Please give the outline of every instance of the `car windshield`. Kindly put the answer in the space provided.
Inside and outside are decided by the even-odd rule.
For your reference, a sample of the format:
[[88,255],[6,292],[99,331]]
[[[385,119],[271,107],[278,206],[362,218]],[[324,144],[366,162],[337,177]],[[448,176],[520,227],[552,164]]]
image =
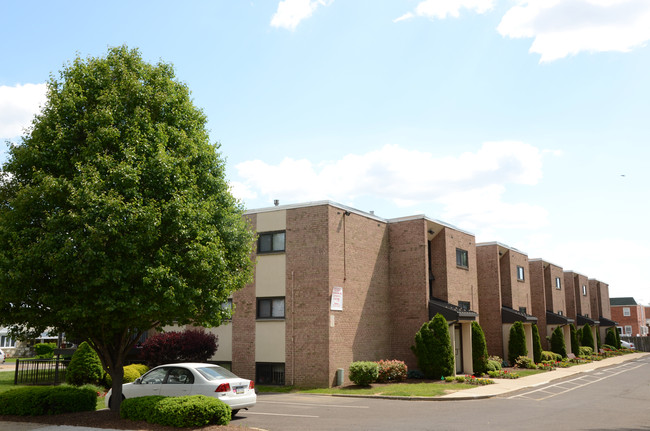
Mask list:
[[208,380],[217,380],[231,378],[239,378],[236,375],[224,368],[217,366],[210,367],[205,367],[197,368],[197,371],[202,375]]

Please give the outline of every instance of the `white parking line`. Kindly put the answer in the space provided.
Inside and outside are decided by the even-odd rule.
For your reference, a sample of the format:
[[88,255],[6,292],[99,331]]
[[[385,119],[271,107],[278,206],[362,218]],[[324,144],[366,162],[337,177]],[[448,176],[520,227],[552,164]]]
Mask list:
[[329,404],[320,404],[308,403],[286,402],[264,401],[260,401],[258,398],[257,404],[273,404],[294,405],[301,406],[324,407],[344,408],[361,409],[366,409],[370,406],[356,406]]
[[[540,401],[545,400],[552,397],[563,394],[588,385],[598,382],[607,378],[612,377],[621,373],[635,369],[647,364],[646,362],[633,367],[621,366],[612,369],[612,371],[618,368],[622,368],[622,369],[600,378],[587,380],[586,383],[574,383],[577,385],[572,388],[562,390],[563,391],[535,400]],[[526,396],[528,395],[541,392],[545,393],[549,393],[548,389],[553,388],[561,388],[562,385],[586,380],[585,377],[595,377],[593,376],[582,376],[571,380],[555,384],[548,387],[527,392],[520,395],[515,395],[508,398],[511,399],[520,397],[525,398],[532,398]]]
[[285,414],[273,413],[253,412],[248,411],[244,414],[247,415],[260,415],[275,416],[292,417],[313,418],[319,418],[319,416],[311,415],[305,415]]

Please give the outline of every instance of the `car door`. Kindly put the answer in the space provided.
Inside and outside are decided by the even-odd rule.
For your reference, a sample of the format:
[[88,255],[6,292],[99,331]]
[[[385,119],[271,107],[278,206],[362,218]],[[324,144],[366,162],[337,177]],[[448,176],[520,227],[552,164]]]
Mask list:
[[194,382],[194,376],[191,370],[181,367],[171,367],[168,372],[167,379],[162,386],[161,396],[178,396],[191,395]]
[[123,389],[125,397],[129,398],[153,395],[161,395],[163,384],[169,370],[169,367],[160,367],[162,368],[157,368],[147,373],[141,378],[139,382],[124,386]]

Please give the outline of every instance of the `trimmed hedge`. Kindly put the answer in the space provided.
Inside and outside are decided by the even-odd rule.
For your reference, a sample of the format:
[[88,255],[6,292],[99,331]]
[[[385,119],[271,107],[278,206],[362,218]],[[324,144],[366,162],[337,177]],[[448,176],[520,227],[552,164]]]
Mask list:
[[[129,383],[134,381],[147,371],[150,369],[147,366],[142,364],[134,364],[123,367],[124,371],[122,382],[125,383]],[[104,377],[105,386],[110,388],[112,385],[112,380],[111,376],[107,373]]]
[[13,389],[0,394],[0,415],[34,416],[58,414],[85,411],[95,411],[97,402],[97,393],[93,388],[69,386],[40,387],[25,387]]
[[542,362],[547,361],[557,362],[562,360],[562,355],[560,354],[549,351],[542,351]]
[[502,369],[501,361],[493,360],[489,359],[491,360],[488,360],[487,371],[490,372],[490,371],[493,372],[498,371]]
[[360,386],[369,386],[372,382],[376,381],[379,375],[379,366],[377,362],[365,361],[358,361],[352,363],[349,368],[349,377],[351,381]]
[[211,425],[229,425],[232,413],[231,407],[218,399],[201,395],[192,395],[177,397],[150,396],[131,398],[122,401],[120,411],[120,417],[136,421],[141,420],[151,423],[176,427],[197,427]]
[[580,346],[579,351],[579,357],[586,357],[590,358],[592,356],[593,352],[593,348],[586,346]]

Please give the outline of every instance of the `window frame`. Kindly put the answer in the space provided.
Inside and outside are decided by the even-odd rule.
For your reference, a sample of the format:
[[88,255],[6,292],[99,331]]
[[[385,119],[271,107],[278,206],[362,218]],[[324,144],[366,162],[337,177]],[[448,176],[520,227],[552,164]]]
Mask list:
[[[275,297],[260,297],[256,298],[256,319],[261,320],[281,320],[286,318],[286,301],[284,296],[277,296]],[[261,308],[260,303],[266,301],[270,301],[270,316],[261,316],[260,313]],[[274,301],[279,301],[277,300],[282,300],[282,316],[274,316],[273,313],[274,308],[273,306]]]
[[[631,336],[632,334],[632,326],[630,325],[625,325],[624,328],[624,334],[627,335]],[[628,330],[629,328],[629,332]]]
[[[257,254],[263,254],[282,253],[286,251],[286,230],[280,230],[278,231],[274,231],[264,232],[258,233],[257,248]],[[270,250],[262,250],[262,243],[263,239],[270,237]],[[282,234],[282,248],[275,248],[275,236]]]
[[458,307],[463,310],[466,311],[470,311],[471,309],[471,302],[469,301],[458,301]]
[[516,266],[517,272],[517,280],[520,281],[525,281],[525,270],[523,266],[518,265]]
[[[283,363],[273,362],[255,362],[255,384],[265,385],[284,386],[286,381],[286,364],[282,362]],[[268,368],[270,371],[270,381],[260,379],[260,368]],[[282,365],[282,371],[273,368],[278,368]],[[276,372],[278,378],[276,381]]]
[[623,310],[623,316],[626,317],[630,317],[631,315],[631,307],[623,307],[622,312]]
[[586,285],[582,285],[582,294],[583,296],[587,296],[587,287]]
[[555,277],[555,286],[556,290],[561,290],[561,281],[560,277]]
[[469,269],[469,260],[468,251],[463,249],[457,248],[456,249],[456,265],[458,268]]

